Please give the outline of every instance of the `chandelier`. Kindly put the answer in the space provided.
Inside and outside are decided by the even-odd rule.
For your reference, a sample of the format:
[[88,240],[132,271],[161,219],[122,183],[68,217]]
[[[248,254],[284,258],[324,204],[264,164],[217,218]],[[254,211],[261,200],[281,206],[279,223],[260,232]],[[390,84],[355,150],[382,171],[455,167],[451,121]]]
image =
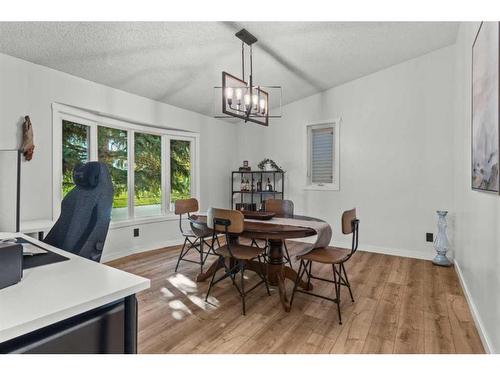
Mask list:
[[[250,122],[256,123],[267,127],[269,123],[269,118],[273,118],[281,117],[281,115],[271,115],[270,112],[271,105],[281,107],[281,86],[266,86],[256,85],[253,78],[253,60],[252,45],[257,42],[257,38],[250,33],[246,29],[242,29],[234,35],[241,40],[241,58],[242,74],[241,79],[235,76],[226,72],[222,71],[222,87],[214,87],[221,90],[220,96],[222,107],[222,115],[216,115],[217,118],[229,118],[231,117],[243,119],[245,123]],[[275,91],[279,89],[279,103],[271,103],[270,91]],[[245,74],[245,60],[246,50],[248,50],[249,62],[249,69],[248,80]]]

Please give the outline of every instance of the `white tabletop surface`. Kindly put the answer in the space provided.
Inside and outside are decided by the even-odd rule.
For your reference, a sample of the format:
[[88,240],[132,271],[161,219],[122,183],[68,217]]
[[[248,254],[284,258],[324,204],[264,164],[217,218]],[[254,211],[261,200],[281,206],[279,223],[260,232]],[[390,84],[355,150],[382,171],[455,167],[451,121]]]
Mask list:
[[118,270],[86,259],[47,245],[23,234],[4,233],[0,232],[0,239],[19,237],[24,237],[45,248],[69,258],[70,260],[24,270],[22,280],[17,284],[0,290],[0,343],[5,341],[117,300],[149,288],[151,283],[148,279]]

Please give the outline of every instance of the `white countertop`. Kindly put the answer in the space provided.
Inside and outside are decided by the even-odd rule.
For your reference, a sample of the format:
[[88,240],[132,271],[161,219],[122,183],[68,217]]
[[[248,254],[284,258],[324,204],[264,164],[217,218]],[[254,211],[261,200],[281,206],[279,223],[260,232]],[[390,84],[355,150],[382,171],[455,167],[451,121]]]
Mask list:
[[136,293],[149,288],[151,283],[148,279],[124,272],[102,264],[97,263],[47,245],[22,234],[4,233],[0,232],[0,238],[24,237],[38,244],[47,249],[60,254],[71,259],[66,261],[24,270],[22,280],[17,284],[0,290],[0,343],[87,311]]

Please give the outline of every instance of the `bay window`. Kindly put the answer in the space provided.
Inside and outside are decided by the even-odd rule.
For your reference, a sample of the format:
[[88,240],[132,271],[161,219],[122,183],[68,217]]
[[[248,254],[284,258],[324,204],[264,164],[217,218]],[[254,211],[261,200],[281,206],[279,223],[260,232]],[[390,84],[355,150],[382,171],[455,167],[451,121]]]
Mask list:
[[54,148],[54,190],[53,217],[58,218],[62,198],[73,188],[72,171],[77,164],[95,160],[105,163],[109,169],[114,190],[112,217],[113,222],[169,216],[173,210],[173,204],[176,200],[197,196],[197,166],[196,151],[198,147],[198,134],[149,126],[139,125],[120,120],[105,117],[58,104],[53,104],[53,114],[54,142],[58,144]]

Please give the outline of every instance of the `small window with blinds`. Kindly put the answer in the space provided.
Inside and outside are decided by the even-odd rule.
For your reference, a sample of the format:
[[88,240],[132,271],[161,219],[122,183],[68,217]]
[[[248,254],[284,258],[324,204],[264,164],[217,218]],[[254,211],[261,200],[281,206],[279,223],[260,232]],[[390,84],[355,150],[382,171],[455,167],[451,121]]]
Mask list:
[[338,155],[338,121],[330,123],[316,124],[307,126],[308,147],[308,188],[320,190],[338,190],[339,185],[338,176]]

